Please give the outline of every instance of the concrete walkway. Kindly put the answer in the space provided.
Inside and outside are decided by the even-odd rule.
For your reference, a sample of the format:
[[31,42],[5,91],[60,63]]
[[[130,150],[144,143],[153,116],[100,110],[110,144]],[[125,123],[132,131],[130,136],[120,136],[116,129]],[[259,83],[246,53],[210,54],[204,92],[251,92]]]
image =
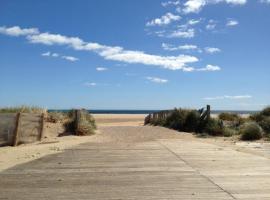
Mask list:
[[[146,200],[163,199],[173,200],[180,199],[186,200],[193,199],[203,199],[207,200],[214,199],[261,199],[259,200],[270,199],[270,159],[242,152],[195,140],[179,139],[162,139],[151,141],[142,141],[135,143],[120,142],[116,143],[88,143],[80,145],[61,153],[44,157],[28,163],[17,166],[0,173],[0,200],[7,199],[25,199],[29,200],[44,199],[109,199],[113,200],[128,199]],[[118,133],[120,127],[108,127],[102,130],[103,134]],[[140,134],[148,134],[149,127],[138,127]],[[131,131],[126,127],[128,133],[134,132],[137,128],[133,126]]]

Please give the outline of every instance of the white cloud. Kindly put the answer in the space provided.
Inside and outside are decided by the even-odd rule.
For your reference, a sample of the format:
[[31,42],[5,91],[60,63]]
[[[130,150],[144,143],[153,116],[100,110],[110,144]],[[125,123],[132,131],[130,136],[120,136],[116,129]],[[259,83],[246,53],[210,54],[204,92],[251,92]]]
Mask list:
[[166,13],[166,14],[162,16],[159,18],[154,19],[146,23],[146,26],[158,26],[167,25],[173,22],[173,21],[177,21],[181,19],[181,17],[177,15],[175,15],[171,13]]
[[28,28],[22,29],[18,26],[15,26],[8,28],[4,26],[0,27],[0,33],[3,34],[11,36],[20,36],[29,35],[38,34],[39,32],[37,28]]
[[211,54],[217,53],[222,51],[218,48],[212,47],[205,47],[205,52]]
[[108,70],[108,68],[102,67],[97,67],[96,70],[99,71],[104,71]]
[[186,30],[179,29],[179,30],[174,31],[166,36],[169,38],[193,38],[195,35],[195,31],[194,29],[190,29]]
[[199,12],[202,8],[203,7],[206,5],[206,0],[188,0],[184,5],[184,7],[183,12],[187,14],[188,13],[195,13]]
[[58,53],[54,53],[50,56],[55,57],[59,57],[59,54]]
[[260,0],[261,4],[262,3],[270,4],[270,0]]
[[218,66],[212,65],[207,65],[206,67],[202,68],[196,69],[196,71],[219,71],[222,69]]
[[71,56],[63,56],[60,58],[62,58],[69,61],[74,62],[80,60],[78,58]]
[[176,1],[169,1],[163,2],[160,4],[164,7],[171,6],[169,5],[175,6],[180,5],[180,1],[178,0]]
[[[70,47],[76,50],[87,51],[96,53],[102,57],[107,60],[111,60],[126,63],[139,64],[157,66],[165,69],[174,70],[181,70],[187,66],[187,64],[197,62],[198,58],[194,56],[185,55],[171,56],[165,56],[149,54],[145,53],[142,51],[125,50],[123,47],[115,46],[109,46],[103,45],[96,43],[90,42],[86,42],[81,39],[77,37],[72,37],[64,36],[59,34],[43,33],[33,35],[27,35],[26,39],[28,39],[30,43],[38,44],[51,45],[62,45]],[[71,57],[67,55],[65,59],[72,61],[78,60]]]
[[164,43],[162,43],[162,48],[165,50],[169,51],[184,50],[196,50],[199,48],[195,45],[193,45],[187,44],[178,46],[174,46],[170,44]]
[[214,30],[216,28],[216,24],[207,24],[206,27],[207,30]]
[[93,82],[87,82],[83,84],[88,87],[92,87],[97,86],[97,83]]
[[186,67],[182,70],[186,72],[191,72],[196,71],[196,69],[192,67]]
[[191,72],[198,71],[198,72],[207,71],[213,72],[214,71],[219,71],[222,69],[218,66],[212,65],[207,65],[206,67],[202,68],[186,67],[183,68],[183,71],[187,72]]
[[226,26],[235,26],[239,24],[240,23],[236,20],[234,20],[230,19],[229,21],[228,19]]
[[67,45],[72,47],[76,49],[77,48],[78,48],[85,44],[84,43],[80,38],[74,37],[69,37],[58,34],[43,33],[32,35],[27,35],[27,39],[32,43],[38,43],[48,45]]
[[169,80],[159,78],[157,77],[146,77],[146,79],[152,82],[157,83],[167,83],[168,81]]
[[217,21],[216,21],[212,19],[210,21],[209,19],[207,26],[206,24],[206,29],[209,30],[214,30],[215,29],[217,25]]
[[192,19],[188,21],[187,24],[190,25],[195,25],[201,22],[201,19],[195,20],[196,19]]
[[202,98],[205,100],[218,100],[229,99],[233,100],[242,99],[248,99],[253,97],[250,95],[238,95],[234,96],[224,95],[224,96],[208,97]]
[[225,3],[235,5],[242,5],[246,4],[247,0],[189,0],[184,3],[184,8],[182,9],[185,14],[192,13],[197,13],[201,11],[203,7],[210,4]]
[[78,58],[70,56],[64,56],[64,55],[60,57],[60,55],[61,54],[56,53],[52,53],[49,51],[44,53],[43,53],[40,55],[47,57],[52,57],[56,58],[59,57],[61,58],[72,62],[80,60]]
[[49,51],[47,52],[40,54],[43,56],[51,56],[51,54]]

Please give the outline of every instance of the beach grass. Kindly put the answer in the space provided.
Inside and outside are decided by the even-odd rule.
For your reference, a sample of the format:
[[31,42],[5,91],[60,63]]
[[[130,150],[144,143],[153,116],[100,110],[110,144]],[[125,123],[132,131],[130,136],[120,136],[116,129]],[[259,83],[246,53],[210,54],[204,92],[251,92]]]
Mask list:
[[40,114],[48,112],[46,111],[48,110],[37,106],[18,106],[16,107],[6,107],[0,108],[0,113],[16,113],[20,112],[25,113],[31,113]]

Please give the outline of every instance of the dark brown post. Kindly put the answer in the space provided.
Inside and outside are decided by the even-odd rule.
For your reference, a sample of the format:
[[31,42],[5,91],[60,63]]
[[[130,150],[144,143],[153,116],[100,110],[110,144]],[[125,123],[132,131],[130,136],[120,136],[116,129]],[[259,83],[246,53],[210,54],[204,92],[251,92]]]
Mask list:
[[39,141],[41,141],[44,135],[44,131],[45,119],[45,113],[43,113],[41,114],[40,129],[40,136]]
[[207,105],[207,120],[211,119],[210,118],[210,113],[211,113],[210,109],[210,105]]
[[17,112],[16,119],[14,132],[13,136],[14,134],[13,144],[11,145],[16,146],[17,146],[19,138],[19,131],[20,121],[21,113],[19,112],[18,114]]

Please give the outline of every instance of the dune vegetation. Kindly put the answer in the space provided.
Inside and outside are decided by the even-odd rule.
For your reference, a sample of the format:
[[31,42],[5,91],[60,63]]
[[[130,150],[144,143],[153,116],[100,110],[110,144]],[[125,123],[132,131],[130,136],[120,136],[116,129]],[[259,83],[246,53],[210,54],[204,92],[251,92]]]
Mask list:
[[70,110],[69,112],[53,111],[49,111],[46,109],[40,107],[32,106],[20,106],[16,107],[8,107],[0,108],[0,113],[20,113],[18,112],[24,113],[45,114],[45,121],[49,123],[60,123],[64,125],[66,132],[68,132],[77,135],[87,135],[94,134],[95,132],[96,126],[95,121],[91,114],[88,111],[84,110],[80,110],[81,112],[79,121],[77,121],[75,114],[75,110]]
[[48,110],[40,107],[34,106],[18,106],[16,107],[8,107],[0,108],[0,113],[16,113],[20,112],[25,113],[33,113],[40,114],[48,112],[46,111]]
[[149,124],[157,126],[162,126],[179,131],[189,132],[197,134],[206,134],[212,136],[219,136],[230,137],[234,136],[242,140],[257,140],[263,138],[270,138],[270,107],[268,107],[259,112],[254,114],[247,118],[244,118],[239,115],[235,113],[220,113],[217,118],[202,119],[199,112],[197,110],[179,109],[175,109],[164,119],[150,119]]

